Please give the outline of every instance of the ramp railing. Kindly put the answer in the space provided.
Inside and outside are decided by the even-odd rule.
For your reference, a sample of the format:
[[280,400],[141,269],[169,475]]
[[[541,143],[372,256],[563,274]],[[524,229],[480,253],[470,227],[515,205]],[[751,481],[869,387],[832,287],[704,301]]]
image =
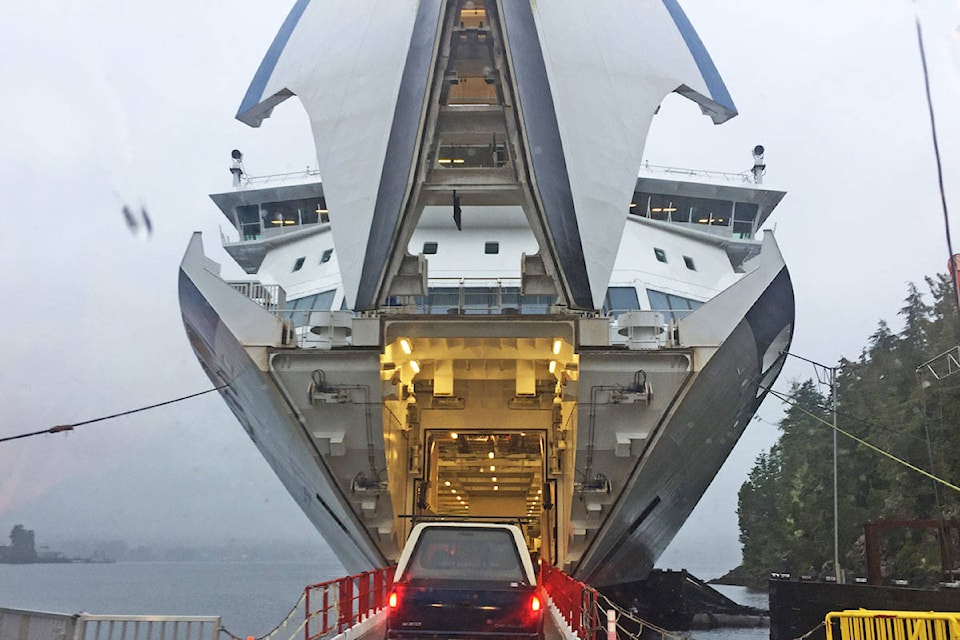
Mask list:
[[685,636],[651,624],[619,606],[592,588],[547,563],[541,565],[540,581],[555,610],[566,624],[573,635],[582,640],[636,640],[642,637],[649,640],[685,640]]
[[930,612],[866,610],[862,609],[828,613],[825,618],[826,636],[827,640],[834,640],[839,632],[839,640],[954,640],[960,637],[960,612]]
[[350,628],[371,619],[386,606],[388,597],[393,584],[394,566],[363,573],[309,586],[305,590],[305,617],[304,640],[319,640],[328,636],[341,633]]
[[597,604],[599,595],[596,590],[577,580],[545,562],[541,564],[540,582],[557,611],[575,636],[584,640],[593,638],[595,633],[601,630],[598,618],[598,609]]

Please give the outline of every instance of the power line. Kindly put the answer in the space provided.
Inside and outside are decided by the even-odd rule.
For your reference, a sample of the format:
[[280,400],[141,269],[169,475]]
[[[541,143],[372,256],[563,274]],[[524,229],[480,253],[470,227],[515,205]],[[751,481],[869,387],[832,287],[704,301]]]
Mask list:
[[42,435],[71,431],[78,427],[140,412],[183,401],[189,399],[226,388],[226,384],[203,391],[158,403],[122,412],[71,424],[58,425],[47,429],[0,438],[0,443]]
[[809,411],[787,395],[761,385],[773,396],[785,403],[797,409],[808,416],[862,445],[902,465],[951,489],[960,493],[960,486],[955,485],[888,452],[834,425]]

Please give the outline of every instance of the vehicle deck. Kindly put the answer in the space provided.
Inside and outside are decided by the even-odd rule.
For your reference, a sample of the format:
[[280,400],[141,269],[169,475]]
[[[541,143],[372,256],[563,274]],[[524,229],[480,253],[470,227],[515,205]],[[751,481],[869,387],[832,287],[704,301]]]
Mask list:
[[[544,640],[566,640],[569,636],[563,632],[559,626],[555,617],[557,615],[548,609],[544,618]],[[356,636],[355,640],[383,640],[386,632],[386,618],[382,617],[377,623],[361,635]]]

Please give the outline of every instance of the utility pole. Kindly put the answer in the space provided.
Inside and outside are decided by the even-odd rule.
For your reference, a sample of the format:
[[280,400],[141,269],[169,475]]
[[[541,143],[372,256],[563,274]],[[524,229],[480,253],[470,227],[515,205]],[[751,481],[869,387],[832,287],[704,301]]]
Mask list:
[[786,354],[807,362],[813,365],[819,384],[830,384],[832,400],[832,419],[833,433],[832,437],[833,453],[833,497],[834,549],[834,562],[835,576],[837,584],[842,584],[844,580],[839,558],[839,507],[838,480],[837,407],[838,396],[837,373],[840,367],[829,367],[820,363],[786,351]]

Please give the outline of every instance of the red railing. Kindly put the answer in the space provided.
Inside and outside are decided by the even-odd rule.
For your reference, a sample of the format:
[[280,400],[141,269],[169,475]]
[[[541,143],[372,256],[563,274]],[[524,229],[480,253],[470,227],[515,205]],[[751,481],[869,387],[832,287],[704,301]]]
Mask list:
[[318,640],[334,632],[339,633],[371,617],[386,606],[388,596],[392,587],[395,567],[388,567],[309,586],[305,590],[305,604],[306,620],[304,630],[304,640]]
[[594,638],[597,632],[603,631],[598,615],[598,591],[575,579],[545,562],[541,566],[540,579],[542,586],[576,637],[584,639]]

